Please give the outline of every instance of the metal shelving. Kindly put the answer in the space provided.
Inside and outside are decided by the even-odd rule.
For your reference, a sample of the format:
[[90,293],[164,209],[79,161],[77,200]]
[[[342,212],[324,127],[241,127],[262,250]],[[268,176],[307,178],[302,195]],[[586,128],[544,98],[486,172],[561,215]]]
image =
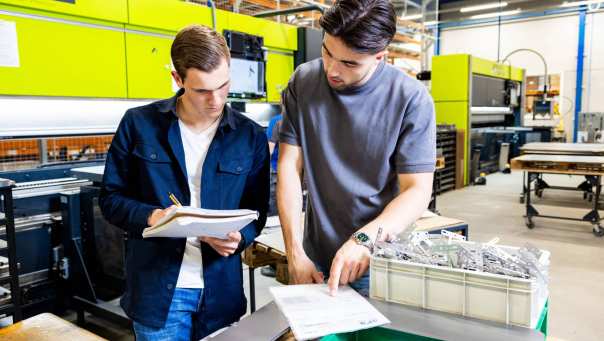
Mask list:
[[456,176],[456,149],[457,139],[455,126],[438,126],[437,131],[437,150],[440,149],[445,159],[445,168],[435,171],[436,187],[436,194],[438,195],[451,190],[455,189],[456,183],[455,184]]
[[0,243],[0,253],[8,263],[8,272],[6,278],[10,284],[10,291],[6,288],[2,288],[0,294],[0,316],[5,315],[13,315],[13,323],[20,321],[22,319],[21,298],[21,294],[19,284],[19,279],[17,262],[16,257],[16,244],[12,189],[16,185],[14,181],[0,178],[0,193],[4,213],[0,220],[0,225],[5,226],[5,234],[1,237],[4,243]]

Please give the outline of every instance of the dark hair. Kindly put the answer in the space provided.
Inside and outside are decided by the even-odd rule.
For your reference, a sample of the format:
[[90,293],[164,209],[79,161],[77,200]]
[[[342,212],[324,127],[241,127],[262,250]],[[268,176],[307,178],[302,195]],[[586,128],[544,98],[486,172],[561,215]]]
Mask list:
[[191,68],[195,68],[205,72],[209,72],[215,70],[220,64],[223,57],[230,65],[230,53],[225,40],[223,36],[208,27],[201,25],[190,25],[178,32],[171,46],[171,56],[174,67],[181,78],[185,79],[187,69]]
[[393,6],[390,0],[337,0],[333,6],[326,10],[320,20],[320,24],[327,34],[340,38],[350,48],[360,53],[376,53],[385,50],[392,40],[396,32],[396,14]]

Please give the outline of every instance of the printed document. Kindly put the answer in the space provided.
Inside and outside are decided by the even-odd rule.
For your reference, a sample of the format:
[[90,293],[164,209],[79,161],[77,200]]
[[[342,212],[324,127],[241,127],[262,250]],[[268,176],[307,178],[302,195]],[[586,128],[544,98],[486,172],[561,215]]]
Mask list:
[[341,286],[335,296],[330,296],[327,284],[308,284],[306,285],[293,285],[274,287],[269,288],[277,305],[286,318],[296,339],[303,340],[318,338],[330,334],[350,332],[375,327],[391,322],[375,308],[364,298],[349,286]]

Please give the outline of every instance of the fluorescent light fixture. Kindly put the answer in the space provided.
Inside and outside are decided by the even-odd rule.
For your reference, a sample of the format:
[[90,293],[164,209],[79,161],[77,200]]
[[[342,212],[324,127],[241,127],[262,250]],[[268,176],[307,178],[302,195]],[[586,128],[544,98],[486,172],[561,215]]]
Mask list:
[[517,9],[513,10],[500,12],[496,12],[481,14],[471,16],[470,19],[482,19],[489,18],[512,15],[520,13],[521,11],[520,9]]
[[570,2],[566,1],[562,4],[559,6],[564,7],[572,7],[585,5],[589,5],[603,3],[604,1],[604,0],[592,0],[590,1],[580,1]]
[[412,15],[402,16],[399,18],[402,20],[414,20],[419,19],[423,16],[420,14],[416,14]]
[[472,6],[464,7],[460,9],[460,12],[464,13],[469,12],[479,11],[489,9],[506,7],[509,4],[506,2],[492,2],[494,3],[489,3],[481,5]]

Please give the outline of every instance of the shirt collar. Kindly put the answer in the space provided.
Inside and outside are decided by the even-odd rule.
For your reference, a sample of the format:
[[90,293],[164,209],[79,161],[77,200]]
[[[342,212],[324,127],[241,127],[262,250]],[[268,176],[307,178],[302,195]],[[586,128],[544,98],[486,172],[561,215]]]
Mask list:
[[[177,98],[184,94],[184,90],[182,87],[174,96],[168,99],[159,102],[158,107],[159,111],[165,113],[171,113],[175,118],[179,118],[176,111]],[[223,116],[219,124],[218,129],[222,129],[228,125],[231,129],[236,129],[237,125],[235,119],[233,109],[231,109],[229,105],[225,105],[223,111]]]

